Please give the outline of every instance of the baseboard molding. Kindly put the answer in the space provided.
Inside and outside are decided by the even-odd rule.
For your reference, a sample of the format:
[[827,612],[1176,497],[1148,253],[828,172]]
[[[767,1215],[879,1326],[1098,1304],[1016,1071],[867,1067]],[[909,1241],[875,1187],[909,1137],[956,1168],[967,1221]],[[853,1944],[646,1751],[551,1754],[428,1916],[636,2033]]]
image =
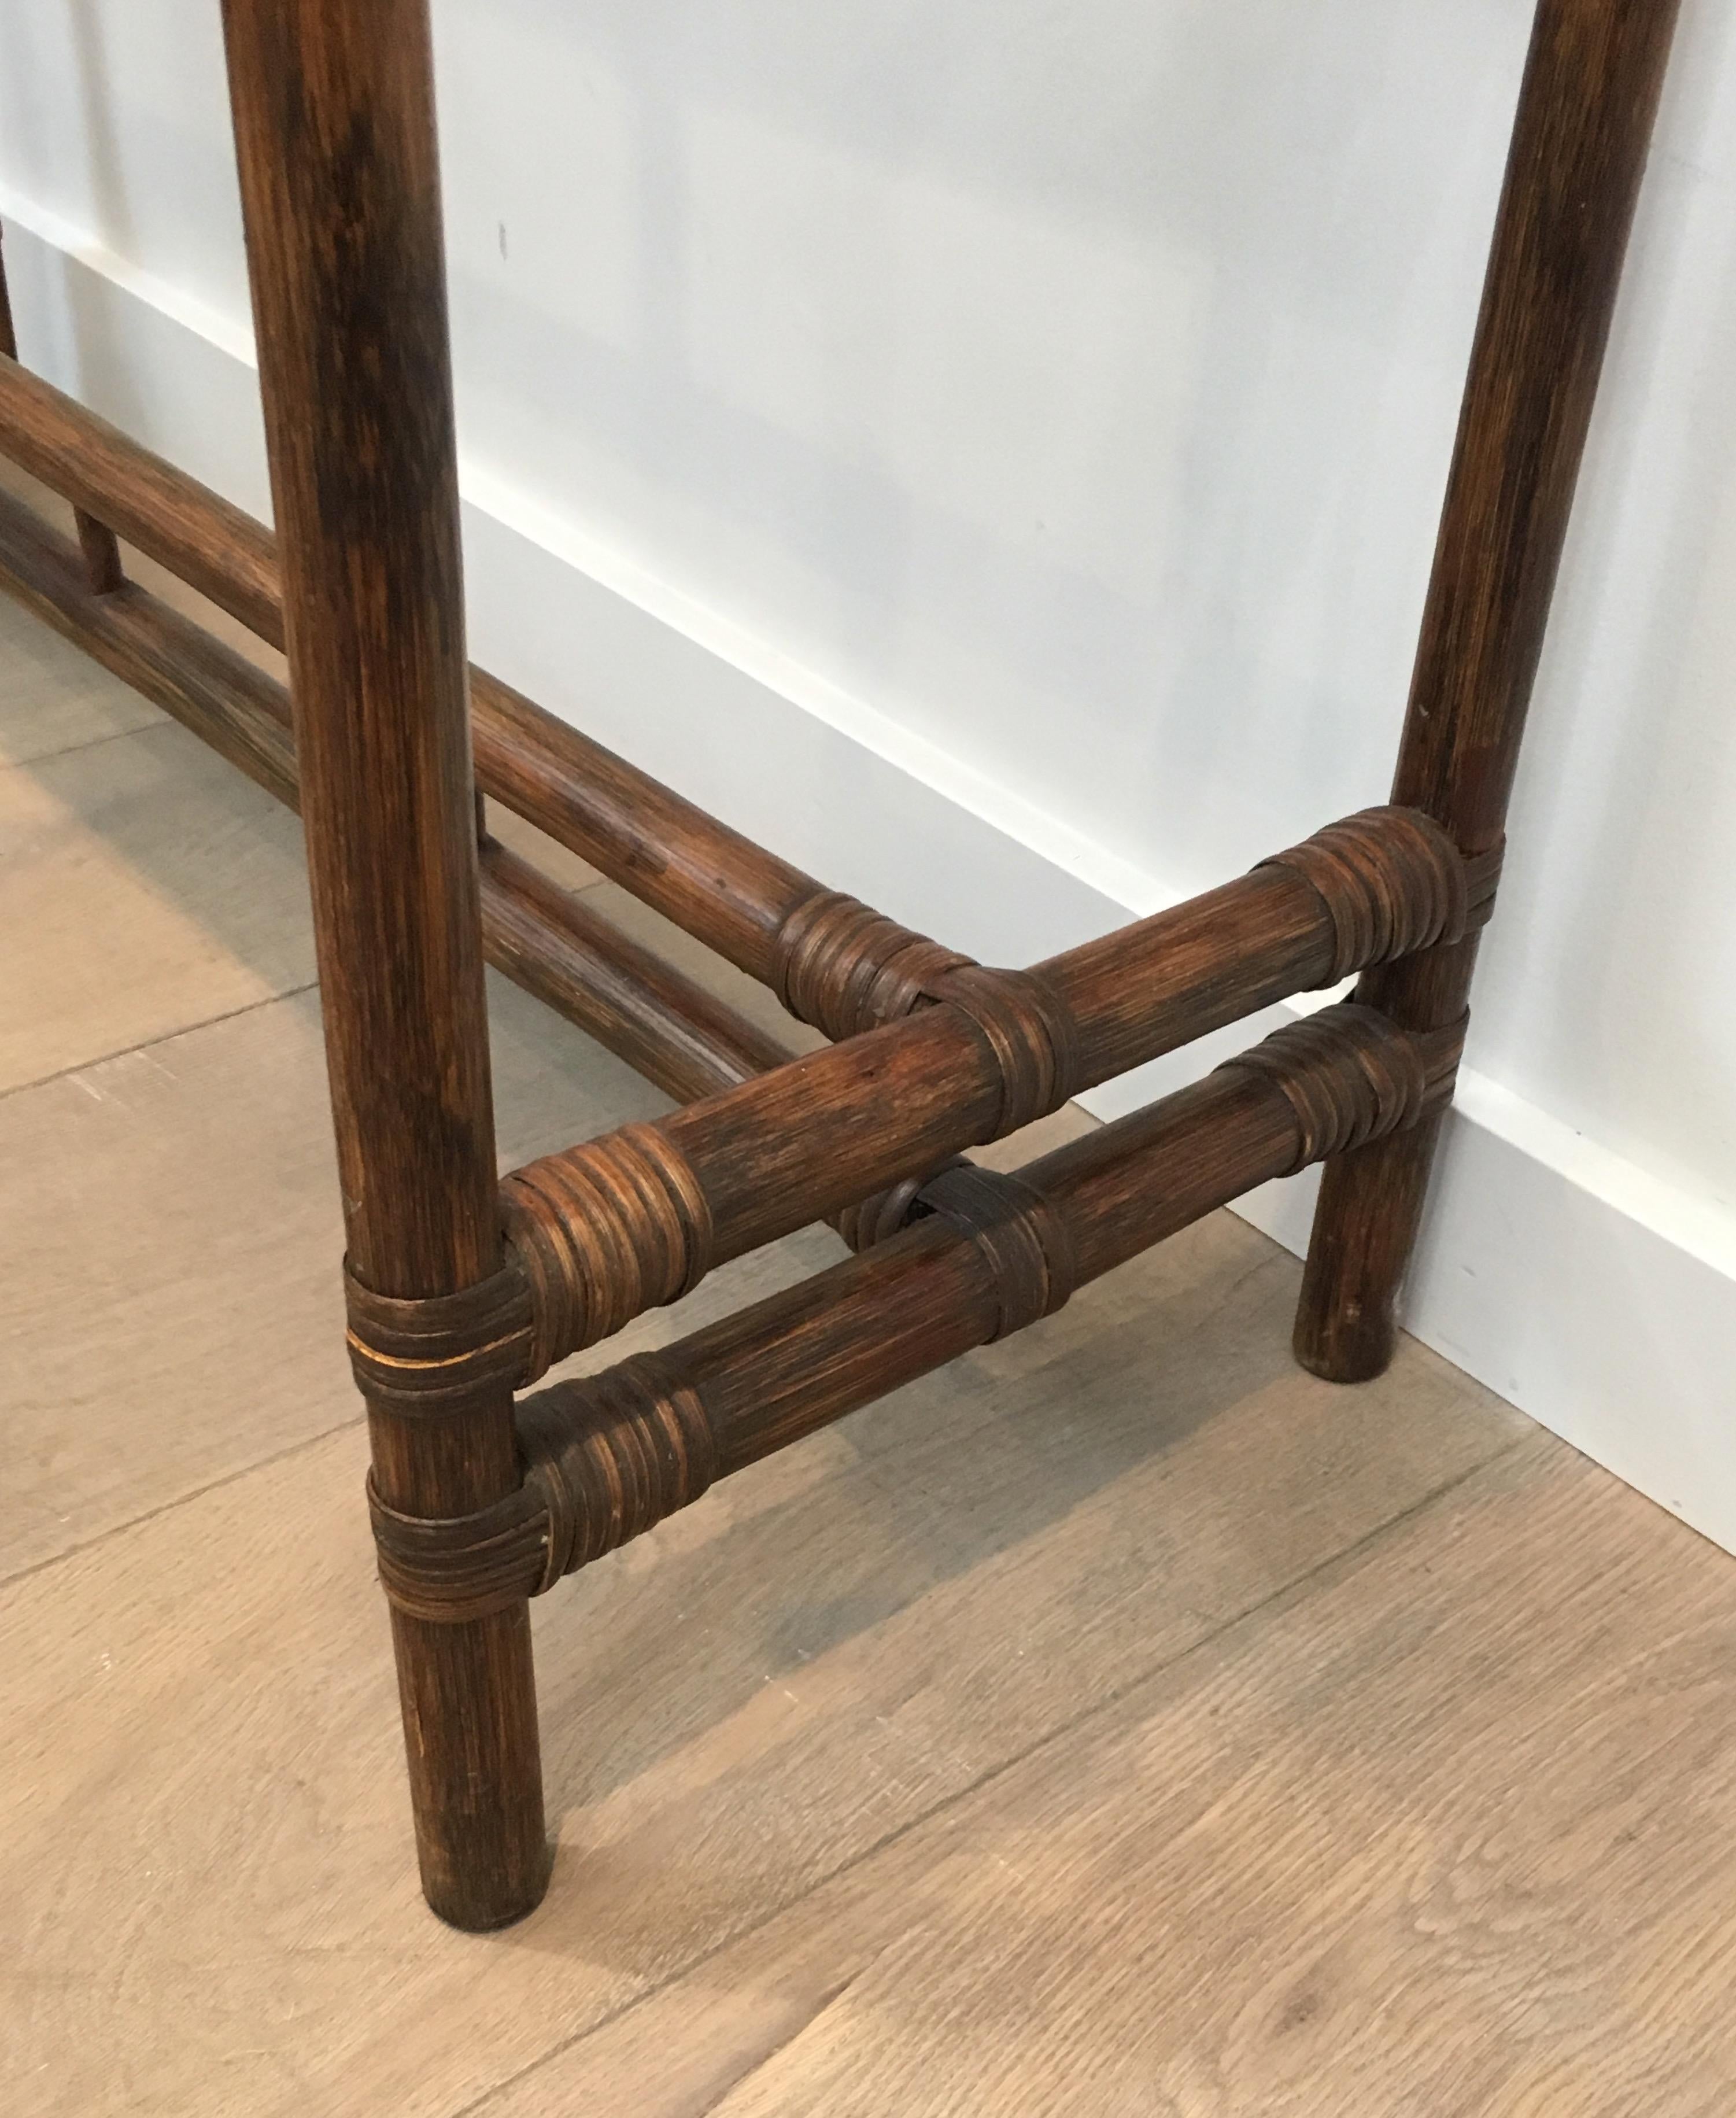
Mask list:
[[[477,659],[785,856],[990,961],[1029,961],[1174,900],[1163,881],[1115,857],[618,554],[572,520],[538,506],[484,465],[463,465],[470,626]],[[1486,1078],[1467,1071],[1449,1125],[1406,1310],[1409,1326],[1424,1342],[1709,1537],[1736,1551],[1736,1455],[1729,1438],[1736,1371],[1736,1219],[1586,1140]],[[245,333],[0,189],[24,356],[103,413],[242,505],[263,512],[265,479],[251,347]],[[1277,1011],[1087,1096],[1097,1114],[1110,1117],[1195,1075],[1286,1015]],[[1252,1195],[1238,1210],[1294,1251],[1304,1247],[1314,1186],[1305,1177]]]

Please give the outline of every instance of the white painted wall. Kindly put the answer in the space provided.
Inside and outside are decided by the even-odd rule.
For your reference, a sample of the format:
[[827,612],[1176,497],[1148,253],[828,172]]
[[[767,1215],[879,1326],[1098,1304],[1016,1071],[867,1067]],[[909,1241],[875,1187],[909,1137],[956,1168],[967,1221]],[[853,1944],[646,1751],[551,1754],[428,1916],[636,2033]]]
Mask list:
[[[1385,792],[1530,10],[1526,0],[838,0],[810,10],[746,0],[436,0],[474,636],[483,659],[800,859],[968,947],[1018,960],[1208,883]],[[1502,910],[1480,975],[1466,1106],[1415,1311],[1425,1335],[1726,1541],[1736,1544],[1736,26],[1718,0],[1688,0],[1538,697]],[[263,504],[215,0],[0,0],[0,187],[26,357],[239,498]],[[1290,1234],[1296,1208],[1255,1206]]]

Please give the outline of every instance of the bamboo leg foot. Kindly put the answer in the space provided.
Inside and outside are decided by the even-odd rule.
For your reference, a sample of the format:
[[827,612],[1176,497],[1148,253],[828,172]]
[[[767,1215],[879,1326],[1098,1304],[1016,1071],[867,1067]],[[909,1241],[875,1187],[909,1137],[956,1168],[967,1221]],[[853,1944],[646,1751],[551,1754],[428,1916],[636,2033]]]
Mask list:
[[[1614,0],[1539,0],[1432,574],[1392,799],[1431,816],[1468,858],[1498,851],[1676,12],[1676,0],[1629,7]],[[1415,1240],[1439,1125],[1434,1122],[1328,1163],[1315,1223],[1294,1344],[1302,1366],[1332,1380],[1365,1380],[1385,1369],[1397,1345],[1397,1300]],[[1439,1029],[1463,1015],[1475,954],[1475,940],[1427,950],[1366,974],[1357,997],[1410,1032]]]
[[[1397,1349],[1399,1331],[1398,1305],[1417,1239],[1444,1113],[1441,1108],[1414,1125],[1328,1159],[1324,1165],[1292,1342],[1295,1357],[1304,1368],[1327,1380],[1348,1384],[1373,1380],[1387,1371]],[[1356,998],[1412,1034],[1438,1033],[1463,1022],[1480,940],[1475,932],[1461,942],[1433,948],[1368,971],[1358,985]]]
[[1441,1121],[1438,1118],[1334,1158],[1324,1169],[1293,1338],[1295,1355],[1302,1367],[1327,1380],[1350,1384],[1373,1380],[1386,1371],[1396,1351],[1399,1330],[1397,1305],[1419,1228]]
[[464,1931],[489,1931],[512,1924],[535,1909],[547,1891],[552,1861],[545,1828],[528,1604],[465,1624],[432,1623],[394,1610],[392,1620],[422,1884],[428,1904],[440,1918]]

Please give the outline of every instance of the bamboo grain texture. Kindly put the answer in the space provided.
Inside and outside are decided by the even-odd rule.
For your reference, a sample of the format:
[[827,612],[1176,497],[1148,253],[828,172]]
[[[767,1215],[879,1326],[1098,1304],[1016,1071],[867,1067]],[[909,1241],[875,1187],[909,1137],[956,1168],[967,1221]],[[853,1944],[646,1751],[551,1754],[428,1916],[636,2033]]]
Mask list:
[[[483,788],[758,977],[769,976],[778,927],[806,899],[823,894],[820,884],[756,846],[483,670],[470,670],[477,775]],[[100,507],[123,536],[272,645],[284,646],[281,571],[275,537],[265,526],[10,359],[0,358],[0,451],[80,508]]]
[[[402,1299],[451,1297],[487,1280],[501,1266],[456,469],[430,29],[425,0],[390,0],[361,11],[333,0],[225,0],[223,17],[274,506],[283,543],[284,629],[349,1274],[381,1295]],[[523,1915],[546,1888],[548,1865],[528,1614],[521,1604],[457,1626],[434,1627],[393,1611],[400,1702],[423,1890],[434,1911],[467,1929],[492,1929]],[[371,1404],[372,1477],[391,1505],[430,1515],[461,1513],[502,1500],[519,1482],[509,1389],[481,1388],[436,1429],[419,1429]]]
[[[938,1006],[748,1080],[746,1058],[774,1056],[764,1037],[590,922],[590,975],[581,978],[570,912],[511,855],[484,848],[482,903],[492,959],[548,997],[676,1094],[691,1094],[734,1075],[739,1086],[696,1105],[659,1128],[669,1154],[705,1196],[705,1268],[842,1209],[1007,1128],[1007,1061],[965,992],[963,1006]],[[1210,893],[1037,966],[1039,990],[1051,994],[1077,1036],[1069,1088],[1083,1088],[1299,989],[1326,983],[1346,963],[1404,944],[1404,921],[1418,934],[1485,915],[1494,869],[1467,869],[1462,904],[1441,899],[1429,848],[1353,822],[1322,834],[1323,867],[1300,849]],[[0,558],[31,600],[287,802],[298,798],[287,696],[275,681],[137,588],[100,598],[21,505],[0,493]],[[684,1269],[660,1296],[634,1281],[607,1289],[552,1340],[546,1361],[618,1327],[647,1299],[665,1298],[688,1283]],[[646,1237],[630,1217],[608,1240],[630,1258]],[[827,969],[847,993],[857,978],[851,956],[833,951]],[[635,1214],[639,1193],[609,1179],[611,1213]],[[585,1165],[607,1154],[606,1143],[569,1159]],[[541,1191],[549,1182],[533,1170],[524,1179]]]
[[[1430,814],[1468,856],[1498,849],[1632,225],[1678,12],[1678,0],[1540,0],[1522,82],[1395,774],[1393,798]],[[1304,1366],[1335,1380],[1362,1380],[1392,1357],[1399,1294],[1418,1232],[1439,1127],[1437,1122],[1327,1166],[1293,1343]],[[1410,1029],[1435,1029],[1461,1018],[1467,1005],[1480,937],[1475,933],[1365,973],[1359,996]]]
[[[1498,883],[1506,808],[1676,14],[1674,0],[1538,0],[1391,803],[1332,823],[1222,888],[1028,969],[992,969],[790,867],[467,663],[428,0],[224,0],[223,15],[278,539],[17,366],[11,309],[0,298],[0,450],[72,504],[74,543],[0,493],[0,576],[23,602],[302,816],[342,1212],[349,1351],[369,1413],[369,1502],[391,1622],[424,1895],[454,1925],[491,1930],[530,1914],[549,1876],[527,1597],[647,1536],[712,1487],[948,1361],[1055,1320],[1078,1289],[1263,1182],[1327,1163],[1293,1343],[1304,1366],[1337,1382],[1379,1376],[1397,1351],[1397,1306],[1464,1038],[1476,943]],[[498,1172],[485,958],[684,1103]],[[1270,1005],[1360,973],[1355,1001],[1309,1015],[1166,1102],[1009,1174],[957,1158],[1055,1117],[1077,1094]],[[823,1216],[859,1253],[679,1340],[513,1404],[514,1391]],[[763,984],[819,1046],[780,1037],[644,946],[492,834],[488,795]],[[127,577],[124,539],[289,658],[288,682]],[[809,2069],[835,2109],[870,2108],[824,2037]],[[760,2066],[735,2109],[769,2108],[777,2073]]]
[[[16,1736],[0,1773],[0,2019],[17,2118],[157,2107],[190,2118],[349,2118],[483,2106],[513,2118],[855,2111],[1173,2106],[1189,2118],[1537,2109],[1590,2118],[1713,2118],[1736,2065],[1725,1990],[1736,1567],[1410,1342],[1386,1379],[1342,1392],[1291,1370],[1283,1348],[1297,1268],[1244,1224],[1219,1214],[1085,1288],[1047,1325],[979,1352],[732,1478],[695,1507],[575,1579],[538,1625],[545,1759],[561,1843],[555,1889],[512,1945],[478,1945],[420,1917],[393,1747],[394,1681],[356,1493],[366,1452],[337,1344],[337,1224],[316,1021],[304,995],[97,1066],[0,1099],[7,1299],[43,1328],[41,1433],[59,1452],[32,1571],[0,1584],[0,1699]],[[519,1158],[655,1109],[655,1094],[510,990],[493,1009],[502,1153]],[[214,844],[256,832],[254,798],[238,775],[185,772],[178,816],[140,785],[139,816],[159,825],[89,908],[127,933],[156,916],[155,870],[187,835]],[[708,1320],[827,1262],[829,1237],[806,1234],[735,1266],[690,1299]],[[136,1277],[155,1238],[163,1285],[198,1295],[197,1261],[252,1240],[226,1300],[163,1306]],[[123,1422],[104,1438],[61,1412],[62,1341],[78,1338],[84,1385]],[[242,1297],[256,1279],[286,1292],[281,1337],[258,1347]],[[230,886],[214,871],[183,901],[217,931]],[[205,960],[190,923],[173,973],[196,1005]],[[261,1399],[235,1352],[290,1369]],[[276,1210],[258,1216],[235,1169],[269,1175]],[[122,1214],[139,1240],[92,1292]],[[77,841],[55,839],[65,888],[90,872]],[[660,1313],[628,1334],[636,1351],[685,1326]],[[27,1496],[0,1482],[9,1554]],[[298,877],[275,914],[307,940]],[[44,1197],[62,1216],[56,1243],[29,1239]]]
[[[690,1100],[735,1084],[793,1056],[776,1038],[629,936],[491,836],[481,844],[482,943],[489,962],[681,1100]],[[72,548],[24,501],[0,491],[0,562],[14,596],[169,713],[284,804],[300,807],[289,692],[271,674],[138,585],[98,598]]]

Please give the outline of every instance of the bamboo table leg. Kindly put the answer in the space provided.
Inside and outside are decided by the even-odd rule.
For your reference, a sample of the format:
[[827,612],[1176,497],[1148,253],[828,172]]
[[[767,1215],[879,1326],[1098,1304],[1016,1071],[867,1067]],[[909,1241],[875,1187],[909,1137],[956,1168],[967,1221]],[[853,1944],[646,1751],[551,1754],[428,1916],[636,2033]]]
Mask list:
[[[1469,856],[1498,849],[1677,10],[1677,0],[1540,0],[1446,498],[1392,799],[1428,812]],[[1296,1326],[1295,1352],[1303,1366],[1332,1380],[1364,1380],[1385,1369],[1396,1347],[1396,1301],[1418,1231],[1439,1119],[1329,1161],[1325,1170]],[[1464,1015],[1476,949],[1475,935],[1366,973],[1356,995],[1411,1031],[1439,1029]]]
[[[1053,1311],[1075,1282],[1166,1232],[1175,1188],[1136,1165],[1139,1143],[1164,1139],[1203,1211],[1246,1183],[1328,1158],[1295,1340],[1305,1366],[1344,1381],[1385,1367],[1464,1010],[1678,0],[1539,0],[1394,788],[1397,808],[1344,820],[1224,889],[1022,973],[990,973],[816,885],[478,673],[485,771],[527,816],[582,846],[844,1043],[667,1119],[545,1158],[507,1179],[519,1251],[503,1260],[492,1124],[427,0],[223,0],[282,568],[268,534],[11,365],[0,363],[0,436],[80,507],[83,577],[64,543],[0,506],[8,584],[304,812],[348,1243],[352,1353],[369,1400],[374,1517],[390,1592],[423,1886],[436,1912],[464,1928],[500,1926],[536,1904],[548,1879],[526,1596],[709,1481],[940,1358]],[[1027,1182],[954,1168],[923,1186],[926,1219],[866,1260],[699,1335],[687,1348],[746,1362],[741,1395],[712,1423],[694,1384],[640,1357],[595,1379],[552,1443],[531,1401],[519,1463],[511,1385],[733,1256],[1214,1026],[1361,964],[1360,1006],[1286,1032],[1181,1098],[1031,1174],[1052,1186],[1090,1175],[1096,1205],[1071,1218]],[[689,1086],[755,1075],[778,1054],[561,912],[558,893],[490,847],[491,936],[546,998],[605,1004],[632,1050]],[[150,548],[289,650],[296,740],[288,744],[281,691],[124,581],[113,526]],[[11,343],[0,272],[0,351]]]
[[0,354],[15,361],[18,356],[15,326],[3,256],[3,230],[0,230]]
[[[276,515],[282,539],[289,653],[350,1272],[376,1296],[445,1297],[491,1280],[501,1262],[479,917],[454,437],[427,0],[225,0],[224,17]],[[422,1884],[433,1909],[465,1929],[504,1925],[538,1903],[548,1876],[527,1604],[456,1625],[393,1614]],[[414,1517],[459,1515],[518,1487],[510,1388],[496,1380],[430,1417],[370,1402],[375,1487],[385,1503]]]
[[[118,543],[112,530],[84,510],[75,508],[75,524],[88,576],[93,588],[100,594],[118,588],[123,577]],[[0,356],[16,361],[18,349],[3,257],[0,253]]]

